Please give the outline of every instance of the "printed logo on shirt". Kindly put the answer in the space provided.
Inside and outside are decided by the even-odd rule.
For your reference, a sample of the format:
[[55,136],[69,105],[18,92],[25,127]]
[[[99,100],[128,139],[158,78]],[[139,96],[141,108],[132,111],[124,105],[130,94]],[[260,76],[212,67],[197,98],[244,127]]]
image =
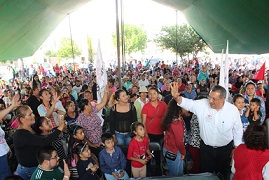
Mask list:
[[206,116],[206,121],[211,121],[213,118],[214,117],[210,114],[209,114],[207,115]]

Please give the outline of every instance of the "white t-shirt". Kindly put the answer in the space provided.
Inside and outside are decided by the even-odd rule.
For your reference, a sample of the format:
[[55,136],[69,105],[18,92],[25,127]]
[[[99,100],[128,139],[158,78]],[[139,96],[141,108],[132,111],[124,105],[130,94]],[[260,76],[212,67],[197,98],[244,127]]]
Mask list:
[[77,93],[79,93],[81,91],[82,87],[81,84],[79,87],[75,86],[74,85],[73,90]]
[[9,147],[7,143],[6,142],[5,137],[5,133],[0,126],[0,157],[6,155],[9,151]]

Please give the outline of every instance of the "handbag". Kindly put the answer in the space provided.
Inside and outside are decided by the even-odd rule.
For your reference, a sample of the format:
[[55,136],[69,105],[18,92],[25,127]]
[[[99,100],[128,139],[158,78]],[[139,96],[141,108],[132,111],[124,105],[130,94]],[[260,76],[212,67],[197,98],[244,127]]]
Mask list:
[[148,124],[146,124],[147,127],[151,124],[157,115],[159,111],[162,104],[161,103],[157,110],[155,115],[154,116],[150,121]]
[[177,154],[174,153],[170,151],[166,151],[165,156],[165,158],[170,160],[175,161],[176,157],[177,159]]

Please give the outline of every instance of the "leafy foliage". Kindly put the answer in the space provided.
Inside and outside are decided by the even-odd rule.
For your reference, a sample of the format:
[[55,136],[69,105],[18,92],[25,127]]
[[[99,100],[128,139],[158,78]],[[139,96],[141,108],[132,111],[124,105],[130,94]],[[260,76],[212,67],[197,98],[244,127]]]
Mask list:
[[[67,58],[65,59],[73,58],[72,52],[71,39],[69,38],[63,38],[61,42],[60,48],[59,49],[57,53],[57,55],[58,59]],[[81,54],[81,49],[79,49],[78,45],[72,40],[73,45],[74,57],[80,56]]]
[[46,56],[51,57],[57,57],[57,52],[51,50],[47,50],[45,53]]
[[[125,50],[126,54],[130,54],[134,52],[140,51],[144,51],[145,47],[146,49],[147,39],[147,35],[142,26],[138,26],[127,24],[125,24],[124,27],[125,48]],[[117,46],[117,42],[116,35],[115,32],[112,36],[114,46],[116,47]],[[121,35],[120,36],[121,38]]]
[[200,36],[194,31],[192,27],[185,24],[186,25],[179,26],[178,29],[174,26],[164,26],[161,28],[161,32],[158,34],[154,40],[161,48],[171,50],[172,52],[176,52],[180,55],[181,59],[185,56],[192,53],[195,57],[198,53],[198,52],[203,51],[205,50],[206,44]]
[[88,58],[91,63],[93,62],[93,53],[92,42],[92,38],[88,36],[87,37],[88,51],[89,58]]

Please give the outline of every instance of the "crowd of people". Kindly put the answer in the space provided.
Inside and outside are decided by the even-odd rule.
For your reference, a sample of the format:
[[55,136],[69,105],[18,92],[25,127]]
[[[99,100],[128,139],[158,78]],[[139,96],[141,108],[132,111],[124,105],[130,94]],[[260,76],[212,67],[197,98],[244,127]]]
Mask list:
[[[181,176],[187,173],[195,173],[210,172],[223,179],[241,179],[245,177],[256,179],[261,179],[267,177],[268,171],[266,167],[269,160],[269,152],[267,148],[267,132],[265,126],[269,103],[267,92],[269,72],[267,70],[264,81],[254,81],[252,71],[238,69],[229,71],[229,94],[224,87],[218,85],[219,75],[219,66],[213,67],[209,64],[193,60],[184,65],[174,63],[170,65],[160,62],[153,66],[142,65],[140,61],[135,65],[131,65],[121,72],[121,77],[117,76],[118,68],[107,70],[108,82],[104,90],[104,94],[101,100],[97,101],[98,86],[95,69],[74,70],[56,65],[54,69],[55,76],[51,75],[47,76],[42,70],[35,70],[31,76],[12,76],[7,82],[2,80],[0,84],[1,104],[0,118],[3,124],[0,130],[0,179],[18,178],[25,179],[91,179],[106,178],[107,180],[147,177],[147,166],[154,158],[159,166],[163,160],[167,163],[168,170],[165,175],[172,176]],[[157,142],[163,148],[160,154],[152,152],[150,148],[151,142]],[[127,161],[132,162],[128,171]],[[16,158],[11,162],[10,157]],[[128,151],[123,151],[126,146]]]

